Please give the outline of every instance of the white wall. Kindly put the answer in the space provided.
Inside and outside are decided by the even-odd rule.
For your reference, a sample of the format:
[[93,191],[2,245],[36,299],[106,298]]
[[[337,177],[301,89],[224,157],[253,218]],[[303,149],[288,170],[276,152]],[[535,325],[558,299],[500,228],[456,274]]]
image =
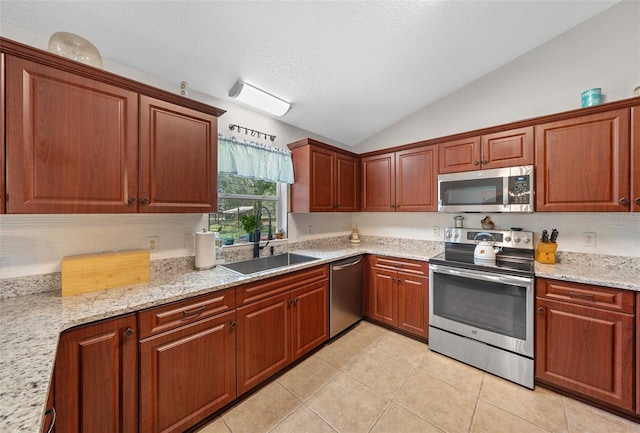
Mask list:
[[[160,249],[151,255],[152,260],[193,255],[194,247],[187,247],[185,236],[200,230],[207,225],[207,214],[110,215],[106,214],[80,215],[0,215],[0,278],[9,278],[50,273],[59,271],[62,256],[94,253],[109,250],[120,250],[145,248],[147,236],[159,236]],[[228,111],[219,120],[219,132],[244,138],[245,133],[230,132],[228,124],[237,124],[277,136],[274,142],[259,140],[246,136],[249,139],[283,147],[292,142],[309,137],[340,147],[347,147],[342,144],[302,129],[296,128],[270,117],[232,103],[190,89],[189,97]],[[179,93],[179,83],[167,82],[153,75],[138,71],[103,58],[105,70],[175,93]],[[46,51],[49,39],[7,23],[0,23],[0,34],[5,37]]]
[[457,91],[353,147],[354,152],[361,153],[535,117],[580,108],[582,91],[601,86],[606,102],[633,97],[633,88],[640,86],[640,1],[623,1],[589,20]]
[[[364,152],[578,107],[581,90],[600,86],[609,100],[630,97],[633,88],[640,84],[640,2],[623,2],[553,40],[357,146],[355,151]],[[206,223],[206,214],[155,215],[101,215],[0,215],[0,279],[58,271],[62,256],[97,252],[109,249],[131,249],[143,247],[147,236],[160,236],[160,249],[151,259],[192,255],[194,250],[185,247],[184,234],[196,232]],[[559,250],[640,256],[640,215],[604,214],[537,214],[532,215],[495,215],[497,228],[507,228],[516,225],[538,233],[543,229],[557,228],[560,232]],[[452,226],[452,215],[432,213],[359,213],[355,214],[298,214],[289,216],[290,238],[325,237],[330,234],[346,234],[356,224],[362,234],[433,240],[442,238],[442,229],[436,237],[431,228]],[[220,118],[220,131],[229,134],[228,123],[237,123],[278,136],[274,145],[282,146],[302,138],[310,137],[341,147],[345,146],[228,102],[191,91],[188,96],[229,111]],[[179,84],[165,82],[154,76],[130,69],[105,59],[105,69],[177,93]],[[46,48],[47,40],[40,36],[1,22],[0,35],[39,48]],[[582,247],[582,232],[597,232],[596,247]],[[480,215],[467,216],[478,227]]]

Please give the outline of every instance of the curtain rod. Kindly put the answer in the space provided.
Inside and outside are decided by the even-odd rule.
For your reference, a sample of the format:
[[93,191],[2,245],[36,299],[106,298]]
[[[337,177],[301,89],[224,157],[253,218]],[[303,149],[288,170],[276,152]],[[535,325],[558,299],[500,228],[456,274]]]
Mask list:
[[272,143],[275,139],[277,137],[274,135],[266,134],[266,133],[249,128],[245,127],[235,124],[229,124],[229,128],[232,132],[235,129],[237,129],[239,133],[242,130],[244,130],[246,136],[250,131],[252,137],[262,138],[261,137],[263,134],[265,139],[269,138]]

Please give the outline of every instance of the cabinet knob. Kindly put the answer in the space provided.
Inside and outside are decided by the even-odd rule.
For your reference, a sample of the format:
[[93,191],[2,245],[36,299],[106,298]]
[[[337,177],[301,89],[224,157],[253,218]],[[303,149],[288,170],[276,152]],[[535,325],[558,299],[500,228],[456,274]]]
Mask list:
[[634,200],[636,204],[640,205],[640,197],[638,197]]
[[150,203],[150,199],[148,197],[144,197],[141,201],[140,203],[143,205],[146,205]]
[[299,300],[296,296],[296,298],[294,298],[294,302],[296,305],[299,301]]
[[287,302],[289,306],[290,304],[290,307],[293,303],[293,299],[289,299]]
[[230,327],[232,328],[236,328],[237,326],[237,322],[233,321],[230,323]]
[[477,166],[480,165],[480,161],[478,160],[474,160],[473,164]]
[[131,196],[128,200],[128,204],[132,204],[138,199],[134,196]]
[[488,162],[489,161],[485,159],[481,159],[483,160],[481,161],[483,165],[487,164]]
[[124,332],[124,336],[127,337],[133,336],[134,332],[131,328],[127,328]]
[[538,310],[537,308],[538,313],[543,314],[545,312],[545,308],[541,306],[539,308],[538,306]]
[[623,205],[628,205],[630,203],[628,199],[625,197],[624,197],[619,200],[619,202]]

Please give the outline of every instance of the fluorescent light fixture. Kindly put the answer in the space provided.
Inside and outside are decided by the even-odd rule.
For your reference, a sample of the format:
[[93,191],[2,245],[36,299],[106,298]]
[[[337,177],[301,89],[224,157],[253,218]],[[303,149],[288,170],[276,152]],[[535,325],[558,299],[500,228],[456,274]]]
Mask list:
[[277,116],[282,116],[287,113],[290,108],[291,104],[283,100],[261,90],[253,86],[247,84],[239,80],[234,85],[229,92],[229,97],[236,99],[241,102]]

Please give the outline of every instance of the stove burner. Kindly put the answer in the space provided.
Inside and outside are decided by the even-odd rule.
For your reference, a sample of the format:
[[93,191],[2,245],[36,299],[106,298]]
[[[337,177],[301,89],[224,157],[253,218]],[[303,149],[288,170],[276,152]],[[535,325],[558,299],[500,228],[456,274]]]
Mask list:
[[[445,252],[430,259],[431,262],[468,269],[474,269],[504,274],[530,276],[534,275],[534,251],[532,239],[533,232],[499,231],[493,230],[485,231],[469,229],[445,228]],[[486,232],[496,241],[495,246],[501,247],[502,251],[496,254],[496,263],[478,265],[474,263],[474,252],[478,235]]]

